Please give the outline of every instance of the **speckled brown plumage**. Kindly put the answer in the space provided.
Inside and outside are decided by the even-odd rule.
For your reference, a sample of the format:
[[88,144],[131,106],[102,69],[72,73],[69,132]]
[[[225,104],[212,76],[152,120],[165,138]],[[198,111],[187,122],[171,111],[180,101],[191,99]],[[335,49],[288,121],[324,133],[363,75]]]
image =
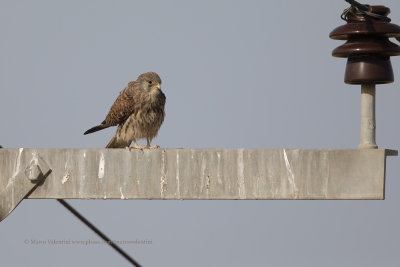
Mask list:
[[[111,108],[105,120],[99,125],[92,127],[83,134],[87,134],[113,126],[118,126],[117,132],[105,148],[120,148],[129,147],[132,141],[134,141],[135,148],[155,148],[150,146],[151,140],[156,136],[165,116],[164,108],[166,99],[165,95],[161,90],[161,79],[155,72],[149,72],[140,75],[135,82],[129,82],[127,87],[121,91]],[[147,138],[147,145],[143,147],[138,146],[136,140],[140,138]]]

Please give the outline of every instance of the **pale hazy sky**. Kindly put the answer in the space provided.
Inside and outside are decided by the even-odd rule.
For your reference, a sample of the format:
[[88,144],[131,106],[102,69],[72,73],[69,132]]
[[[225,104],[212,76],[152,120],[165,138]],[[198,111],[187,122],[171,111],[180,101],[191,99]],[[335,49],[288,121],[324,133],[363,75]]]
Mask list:
[[[335,27],[344,24],[339,15],[349,5],[344,1],[277,1],[132,1],[6,1],[0,0],[0,111],[2,124],[0,144],[5,147],[74,148],[103,148],[116,129],[112,128],[84,137],[84,130],[102,121],[120,90],[141,73],[152,70],[160,74],[167,99],[165,121],[154,144],[169,148],[356,148],[359,141],[360,87],[343,84],[346,59],[332,58],[331,51],[344,42],[329,39],[329,34]],[[151,240],[153,244],[121,246],[144,266],[364,266],[397,266],[400,261],[400,178],[399,157],[391,157],[387,159],[386,200],[382,201],[148,201],[144,200],[112,201],[73,200],[69,202],[114,240]],[[100,239],[54,200],[24,200],[10,216],[0,223],[1,266],[128,266],[125,260],[106,245],[29,244],[30,240],[98,240]],[[392,62],[396,80],[393,84],[377,86],[377,143],[382,148],[398,149],[400,145],[399,103],[400,95],[400,57],[393,57]],[[400,0],[369,2],[389,6],[393,23],[400,24]]]

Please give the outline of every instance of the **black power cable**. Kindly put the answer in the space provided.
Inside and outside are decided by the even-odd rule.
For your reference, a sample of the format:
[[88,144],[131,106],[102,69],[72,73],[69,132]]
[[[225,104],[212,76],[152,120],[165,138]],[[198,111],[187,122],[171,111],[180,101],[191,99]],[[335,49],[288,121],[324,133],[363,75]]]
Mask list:
[[65,200],[61,199],[57,199],[57,201],[67,209],[80,220],[99,236],[108,244],[113,248],[122,256],[134,266],[140,267],[141,265],[137,262],[125,252],[109,238],[104,234],[96,227],[91,223],[76,210],[65,201]]

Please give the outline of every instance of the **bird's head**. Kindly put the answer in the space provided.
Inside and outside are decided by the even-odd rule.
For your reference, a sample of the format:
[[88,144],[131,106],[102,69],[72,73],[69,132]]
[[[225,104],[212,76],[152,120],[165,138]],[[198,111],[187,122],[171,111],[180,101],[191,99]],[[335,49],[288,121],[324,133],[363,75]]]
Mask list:
[[158,74],[154,72],[149,72],[142,74],[138,77],[137,81],[139,82],[141,89],[148,93],[155,93],[161,90],[161,80]]

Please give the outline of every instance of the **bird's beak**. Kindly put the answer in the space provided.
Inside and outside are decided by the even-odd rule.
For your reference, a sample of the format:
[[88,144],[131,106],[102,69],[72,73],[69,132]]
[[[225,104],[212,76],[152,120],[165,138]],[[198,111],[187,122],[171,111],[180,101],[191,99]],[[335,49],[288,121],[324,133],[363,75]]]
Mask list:
[[161,85],[158,83],[156,86],[156,88],[160,90],[161,89]]

